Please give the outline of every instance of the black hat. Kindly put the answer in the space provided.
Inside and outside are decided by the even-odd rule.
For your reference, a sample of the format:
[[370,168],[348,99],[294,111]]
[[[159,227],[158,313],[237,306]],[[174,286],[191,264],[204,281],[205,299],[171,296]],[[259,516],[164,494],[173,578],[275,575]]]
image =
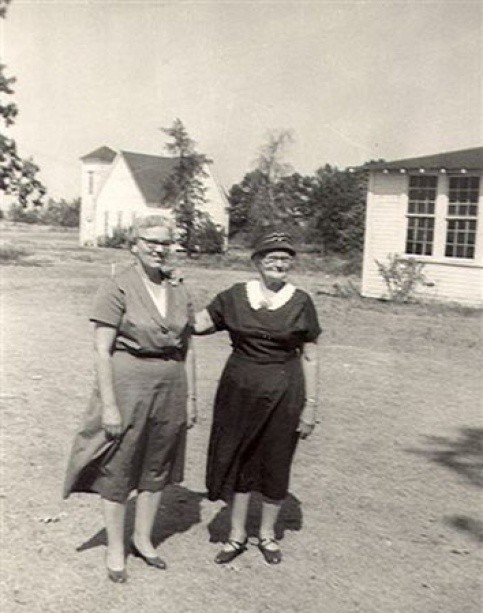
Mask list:
[[272,251],[285,251],[294,256],[296,255],[296,251],[293,245],[290,235],[284,232],[271,231],[262,235],[256,242],[251,255],[252,258],[257,255],[263,255]]

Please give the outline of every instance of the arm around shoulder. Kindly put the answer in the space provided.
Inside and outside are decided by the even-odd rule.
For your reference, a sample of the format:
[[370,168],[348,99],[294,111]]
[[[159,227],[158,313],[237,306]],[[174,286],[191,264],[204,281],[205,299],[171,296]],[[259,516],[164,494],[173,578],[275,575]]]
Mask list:
[[213,321],[207,309],[203,309],[195,314],[194,319],[193,332],[197,335],[210,334],[216,331]]

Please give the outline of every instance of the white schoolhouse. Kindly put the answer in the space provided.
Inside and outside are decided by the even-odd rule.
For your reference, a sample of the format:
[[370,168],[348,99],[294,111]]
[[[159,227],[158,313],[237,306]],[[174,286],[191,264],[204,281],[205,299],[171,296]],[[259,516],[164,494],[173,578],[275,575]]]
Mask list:
[[376,260],[387,263],[387,258],[390,253],[424,262],[423,273],[430,285],[419,289],[420,295],[440,301],[456,302],[472,306],[483,306],[483,188],[482,184],[483,166],[483,147],[479,147],[402,160],[370,164],[367,201],[362,283],[362,294],[367,297],[386,298],[387,294],[385,283],[379,273]]
[[[115,151],[109,147],[103,146],[82,157],[81,188],[80,245],[96,245],[100,237],[112,234],[114,228],[126,228],[132,225],[135,216],[156,209],[161,209],[165,215],[173,215],[169,205],[163,203],[163,184],[177,162],[176,158],[123,151]],[[206,192],[206,201],[204,209],[210,216],[213,222],[224,230],[226,236],[228,231],[228,202],[223,190],[214,177],[211,164],[205,168],[206,174],[203,181]]]

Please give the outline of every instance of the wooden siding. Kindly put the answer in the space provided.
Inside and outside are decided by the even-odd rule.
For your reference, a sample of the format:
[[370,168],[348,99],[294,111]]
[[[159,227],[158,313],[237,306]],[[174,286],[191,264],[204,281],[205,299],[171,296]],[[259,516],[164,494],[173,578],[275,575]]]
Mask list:
[[[132,176],[123,158],[119,156],[116,161],[108,180],[105,183],[97,199],[96,216],[96,237],[100,237],[104,235],[107,230],[108,234],[112,234],[114,228],[118,226],[119,214],[122,213],[122,225],[126,227],[130,226],[132,221],[132,214],[140,214],[148,209],[142,197],[141,193]],[[107,222],[107,228],[105,227],[106,212],[108,213]]]
[[433,284],[431,287],[425,287],[418,291],[417,295],[421,297],[439,301],[457,302],[463,304],[471,306],[483,306],[483,266],[465,266],[454,264],[426,262],[423,272],[427,280]]
[[405,248],[406,211],[407,205],[407,177],[403,175],[385,175],[377,174],[370,177],[367,199],[362,284],[362,292],[363,296],[379,297],[383,296],[385,291],[385,285],[379,274],[375,260],[385,261],[388,254],[403,253]]
[[80,245],[94,244],[96,239],[96,232],[97,222],[96,218],[97,200],[98,196],[106,182],[112,169],[112,165],[106,162],[91,160],[82,163],[81,180],[81,201],[80,218],[79,239]]
[[[362,294],[367,297],[387,298],[387,290],[384,282],[378,271],[376,260],[386,262],[388,254],[397,254],[404,255],[407,223],[407,197],[408,175],[391,173],[387,174],[371,173],[368,190],[366,213],[366,222],[362,282]],[[435,210],[436,214],[433,256],[412,256],[425,263],[423,273],[432,286],[421,288],[418,293],[421,297],[441,301],[452,301],[473,306],[483,306],[483,222],[481,218],[483,209],[483,182],[480,178],[479,216],[477,228],[476,258],[472,260],[444,257],[444,251],[446,230],[447,198],[447,176],[439,176],[438,193]]]
[[208,213],[215,224],[223,227],[228,234],[228,202],[222,189],[216,181],[210,169],[208,167],[208,173],[203,182],[206,189],[205,197],[207,202],[202,208]]

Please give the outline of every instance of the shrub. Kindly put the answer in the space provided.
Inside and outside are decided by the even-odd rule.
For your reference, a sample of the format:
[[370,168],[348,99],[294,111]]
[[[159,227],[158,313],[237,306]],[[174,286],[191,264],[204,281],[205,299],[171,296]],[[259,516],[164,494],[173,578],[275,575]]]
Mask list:
[[41,223],[39,220],[39,208],[30,208],[28,209],[19,204],[12,204],[8,212],[8,219],[14,222],[19,222],[31,224]]
[[113,230],[112,234],[103,236],[98,239],[98,247],[116,248],[120,249],[125,248],[129,246],[130,228],[125,228],[118,227]]
[[2,242],[0,245],[0,264],[4,264],[8,263],[17,262],[23,257],[30,254],[29,252],[23,248],[15,246],[7,242]]
[[18,222],[66,227],[79,227],[80,205],[80,199],[78,198],[69,202],[62,199],[58,201],[50,199],[46,205],[33,208],[26,208],[19,204],[13,204],[9,210],[9,218],[11,221]]
[[57,226],[68,227],[79,227],[80,205],[80,199],[78,198],[70,202],[63,200],[57,201],[50,199],[45,207],[39,208],[39,217],[40,223]]
[[397,302],[407,302],[412,300],[419,285],[428,286],[434,285],[427,281],[425,276],[422,272],[425,264],[413,258],[406,258],[396,254],[389,254],[387,257],[387,265],[375,259],[379,273],[382,277],[386,285],[390,300]]
[[193,236],[193,242],[196,246],[196,250],[200,253],[213,254],[222,253],[224,248],[224,231],[209,218],[205,217],[198,222],[195,228]]

